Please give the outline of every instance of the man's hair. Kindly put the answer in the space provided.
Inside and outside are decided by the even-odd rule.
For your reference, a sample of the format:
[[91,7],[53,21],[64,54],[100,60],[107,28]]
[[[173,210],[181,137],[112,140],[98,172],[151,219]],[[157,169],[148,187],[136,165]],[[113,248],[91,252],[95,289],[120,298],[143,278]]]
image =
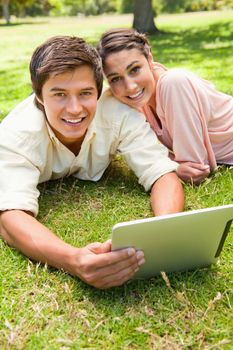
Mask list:
[[[52,73],[59,74],[65,73],[69,71],[72,71],[81,66],[87,65],[91,67],[93,71],[98,93],[98,99],[100,96],[102,91],[103,79],[101,63],[101,60],[95,48],[86,43],[83,39],[73,36],[56,36],[50,38],[35,49],[30,62],[30,70],[32,86],[35,93],[40,99],[42,96],[42,87],[49,78]],[[43,110],[41,105],[36,99],[36,103],[39,108]]]
[[98,52],[101,57],[102,61],[103,68],[104,67],[107,56],[113,53],[118,52],[122,50],[138,49],[147,59],[150,51],[150,46],[146,35],[138,32],[135,29],[118,28],[112,29],[104,33],[101,37],[97,47]]

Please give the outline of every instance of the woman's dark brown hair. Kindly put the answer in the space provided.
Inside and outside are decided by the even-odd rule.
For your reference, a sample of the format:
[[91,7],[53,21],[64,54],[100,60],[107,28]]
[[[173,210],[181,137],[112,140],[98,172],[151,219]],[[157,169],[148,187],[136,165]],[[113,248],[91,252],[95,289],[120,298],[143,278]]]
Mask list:
[[140,33],[133,29],[119,28],[115,28],[117,29],[112,29],[106,32],[102,35],[97,47],[97,50],[102,60],[102,64],[104,68],[105,61],[108,55],[118,52],[122,50],[137,49],[142,52],[142,53],[147,59],[150,51],[150,46],[147,38],[144,34]]

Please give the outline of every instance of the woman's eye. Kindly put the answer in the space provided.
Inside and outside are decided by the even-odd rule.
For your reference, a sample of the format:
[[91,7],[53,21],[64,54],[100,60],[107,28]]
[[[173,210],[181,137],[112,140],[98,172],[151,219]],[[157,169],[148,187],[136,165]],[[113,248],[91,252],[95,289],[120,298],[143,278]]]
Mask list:
[[130,72],[131,73],[133,74],[139,72],[140,68],[141,67],[135,66],[137,67],[133,67]]
[[120,79],[120,77],[115,77],[111,79],[110,82],[110,83],[114,83],[113,84],[119,81]]

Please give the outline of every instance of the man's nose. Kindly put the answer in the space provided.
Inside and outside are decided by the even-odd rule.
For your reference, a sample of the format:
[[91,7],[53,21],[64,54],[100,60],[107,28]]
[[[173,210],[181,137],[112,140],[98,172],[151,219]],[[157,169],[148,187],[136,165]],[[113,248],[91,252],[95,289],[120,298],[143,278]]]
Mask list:
[[81,111],[82,113],[83,108],[82,104],[80,102],[78,97],[76,96],[71,96],[68,100],[67,104],[66,109],[68,113],[76,115],[80,113]]

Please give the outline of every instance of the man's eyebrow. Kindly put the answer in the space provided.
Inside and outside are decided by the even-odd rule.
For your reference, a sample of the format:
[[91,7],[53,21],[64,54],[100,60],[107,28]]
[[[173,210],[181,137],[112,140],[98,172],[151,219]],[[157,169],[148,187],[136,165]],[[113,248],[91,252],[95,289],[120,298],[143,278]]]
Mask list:
[[[129,70],[134,64],[140,62],[137,60],[133,61],[126,67],[126,70]],[[118,73],[113,72],[109,74],[106,76],[108,78],[112,76],[118,75]]]
[[95,87],[91,86],[89,87],[85,87],[81,89],[82,91],[85,90],[94,90],[97,88]]
[[57,87],[54,87],[49,90],[51,91],[65,91],[65,89]]
[[[62,92],[67,90],[64,88],[57,87],[53,87],[49,90],[52,92],[56,91],[60,91]],[[89,86],[91,87],[87,86],[89,87],[85,87],[79,90],[82,90],[80,91],[86,90],[84,91],[89,90],[95,90],[95,87]]]

